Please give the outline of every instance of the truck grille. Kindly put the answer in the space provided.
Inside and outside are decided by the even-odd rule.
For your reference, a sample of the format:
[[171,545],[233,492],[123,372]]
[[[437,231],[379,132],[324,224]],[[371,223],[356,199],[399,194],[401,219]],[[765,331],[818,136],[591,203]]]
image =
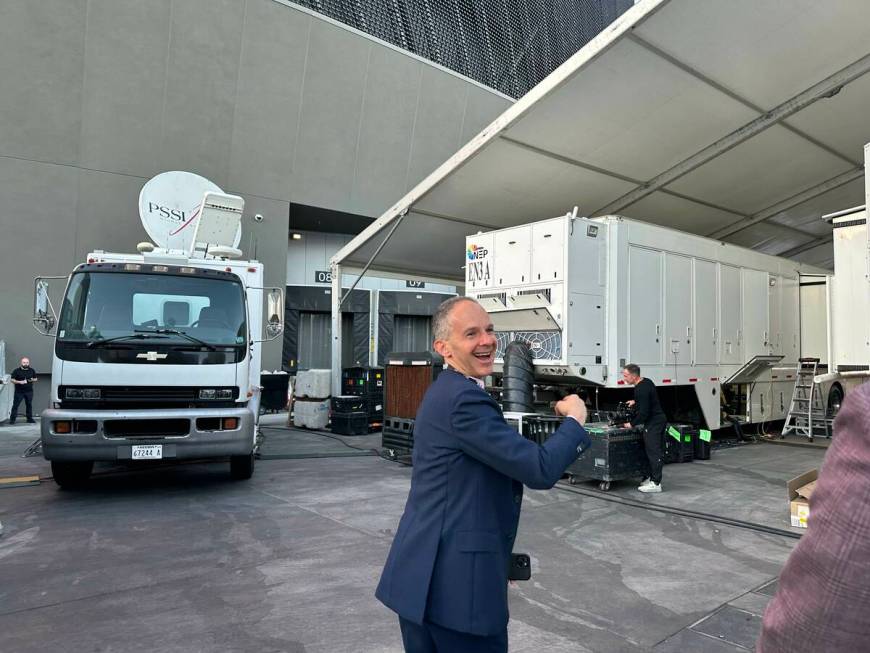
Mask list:
[[104,401],[139,400],[165,400],[192,401],[198,398],[198,388],[190,387],[152,387],[144,386],[129,387],[111,386],[102,388],[102,397]]
[[[62,408],[97,409],[175,408],[209,407],[213,408],[236,407],[235,401],[238,397],[238,387],[232,387],[232,399],[220,401],[199,399],[199,386],[60,386],[58,392]],[[85,388],[83,387],[100,389],[100,399],[66,399],[66,388]]]

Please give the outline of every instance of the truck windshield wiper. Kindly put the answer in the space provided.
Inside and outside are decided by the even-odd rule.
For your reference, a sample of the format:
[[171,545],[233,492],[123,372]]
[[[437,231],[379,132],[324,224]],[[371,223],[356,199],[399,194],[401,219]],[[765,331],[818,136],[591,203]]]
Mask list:
[[[142,340],[148,337],[145,333],[136,332],[136,333],[118,336],[100,340],[91,341],[86,344],[87,348],[93,348],[106,345],[106,344],[121,340],[130,339]],[[159,338],[165,338],[165,336],[156,336]]]
[[200,339],[190,335],[185,332],[176,329],[161,328],[142,330],[138,329],[134,330],[137,334],[165,334],[178,335],[212,351],[216,351],[216,347]]

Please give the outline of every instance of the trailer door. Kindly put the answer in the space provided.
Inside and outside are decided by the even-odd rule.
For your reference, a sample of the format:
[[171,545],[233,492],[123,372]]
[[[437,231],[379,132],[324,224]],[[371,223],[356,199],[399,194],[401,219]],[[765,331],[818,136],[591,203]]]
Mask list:
[[691,338],[692,265],[689,257],[667,253],[665,260],[665,304],[664,319],[666,336],[664,340],[666,360],[666,365],[691,365]]
[[741,300],[741,280],[739,267],[721,264],[720,269],[720,334],[719,338],[720,348],[720,363],[724,365],[742,363],[743,359],[740,350]]
[[693,301],[694,319],[694,329],[692,333],[695,353],[694,360],[695,365],[717,365],[717,330],[718,311],[716,273],[716,264],[712,262],[696,259],[694,265]]
[[776,355],[782,354],[783,341],[782,332],[783,324],[782,320],[783,316],[783,277],[772,274],[769,274],[768,304],[769,312],[768,322],[769,326],[768,345],[769,353]]
[[661,273],[662,269],[661,252],[629,246],[629,304],[627,308],[629,327],[629,344],[628,351],[629,361],[639,365],[662,365],[662,286]]
[[796,363],[800,355],[800,350],[798,334],[800,327],[800,313],[799,282],[798,278],[780,277],[778,283],[781,287],[780,298],[781,303],[780,322],[779,351],[775,352],[784,355],[783,363]]
[[767,272],[743,268],[742,273],[742,306],[743,328],[742,338],[743,344],[743,362],[757,355],[764,355],[769,353],[769,276]]

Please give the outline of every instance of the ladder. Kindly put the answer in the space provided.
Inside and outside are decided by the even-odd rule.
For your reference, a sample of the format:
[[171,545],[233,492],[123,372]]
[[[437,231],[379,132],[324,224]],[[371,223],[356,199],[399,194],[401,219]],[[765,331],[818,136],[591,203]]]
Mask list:
[[789,409],[782,432],[782,436],[792,433],[807,437],[811,443],[815,436],[831,437],[832,420],[827,417],[827,408],[819,390],[819,386],[813,382],[817,373],[820,359],[816,358],[800,358],[793,394]]

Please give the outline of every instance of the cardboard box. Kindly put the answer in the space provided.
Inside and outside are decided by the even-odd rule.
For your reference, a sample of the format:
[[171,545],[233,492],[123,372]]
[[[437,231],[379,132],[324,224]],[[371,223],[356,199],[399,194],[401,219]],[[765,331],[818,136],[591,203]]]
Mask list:
[[803,528],[807,528],[807,522],[809,514],[809,499],[815,487],[818,474],[818,470],[811,470],[787,482],[788,497],[790,505],[790,519],[792,527]]

